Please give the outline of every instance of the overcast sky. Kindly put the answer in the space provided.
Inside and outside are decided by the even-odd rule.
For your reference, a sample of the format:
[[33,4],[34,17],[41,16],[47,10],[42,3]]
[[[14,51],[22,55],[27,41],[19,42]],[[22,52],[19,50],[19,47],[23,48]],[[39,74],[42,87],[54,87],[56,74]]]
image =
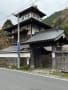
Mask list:
[[[0,26],[2,26],[2,25],[6,19],[12,18],[10,16],[11,13],[17,12],[15,11],[20,11],[24,8],[28,7],[32,2],[32,1],[36,1],[35,4],[37,4],[39,9],[40,9],[45,13],[46,13],[48,17],[50,15],[57,11],[61,10],[65,8],[68,8],[68,0],[0,0]],[[12,21],[14,19],[13,17]]]

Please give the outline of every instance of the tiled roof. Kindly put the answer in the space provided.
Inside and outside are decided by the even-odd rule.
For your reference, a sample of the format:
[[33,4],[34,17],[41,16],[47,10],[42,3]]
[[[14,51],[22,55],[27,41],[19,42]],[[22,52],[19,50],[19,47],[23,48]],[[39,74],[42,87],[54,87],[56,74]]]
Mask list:
[[28,8],[23,10],[23,11],[17,13],[16,16],[19,15],[20,17],[24,14],[29,13],[27,12],[32,12],[36,13],[42,17],[46,15],[45,14],[39,10],[36,6],[32,6]]
[[33,36],[28,40],[25,42],[23,43],[29,43],[27,44],[31,43],[44,41],[51,40],[58,40],[62,35],[63,37],[64,31],[65,30],[51,30],[53,31],[42,32],[37,34]]
[[[10,46],[7,48],[0,50],[0,52],[17,52],[18,49],[16,45],[12,45],[14,46]],[[29,48],[29,46],[27,45],[20,45],[20,51],[25,48]]]

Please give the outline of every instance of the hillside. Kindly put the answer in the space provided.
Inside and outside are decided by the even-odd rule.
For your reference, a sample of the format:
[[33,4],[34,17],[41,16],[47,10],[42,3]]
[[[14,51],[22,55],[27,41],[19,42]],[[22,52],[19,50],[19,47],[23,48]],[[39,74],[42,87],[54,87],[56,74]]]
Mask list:
[[44,20],[43,22],[48,24],[52,26],[60,29],[64,29],[65,31],[65,33],[68,37],[68,9],[64,9],[64,10],[57,12],[56,12]]

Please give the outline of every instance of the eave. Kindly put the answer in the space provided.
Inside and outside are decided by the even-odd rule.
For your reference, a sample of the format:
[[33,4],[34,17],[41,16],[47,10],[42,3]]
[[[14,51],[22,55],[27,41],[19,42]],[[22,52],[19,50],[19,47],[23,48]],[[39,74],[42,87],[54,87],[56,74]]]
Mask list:
[[[52,27],[40,21],[33,18],[30,18],[24,21],[20,22],[20,27],[30,24],[35,25],[37,25],[46,29],[51,29]],[[15,29],[17,29],[17,25],[19,25],[18,24],[14,25],[10,27],[3,29],[6,31],[10,32]]]
[[32,12],[36,13],[41,17],[45,16],[45,14],[39,10],[36,6],[32,6],[28,8],[14,15],[17,17],[17,16],[21,17],[21,16],[30,12]]

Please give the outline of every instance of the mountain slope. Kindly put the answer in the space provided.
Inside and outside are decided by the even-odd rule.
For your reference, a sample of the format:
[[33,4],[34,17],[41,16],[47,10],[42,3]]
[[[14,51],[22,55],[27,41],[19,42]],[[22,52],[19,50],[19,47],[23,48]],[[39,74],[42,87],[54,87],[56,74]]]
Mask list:
[[68,9],[64,9],[64,10],[57,12],[56,12],[52,15],[44,20],[43,22],[48,24],[52,26],[60,29],[64,29],[65,31],[65,33],[68,37]]

